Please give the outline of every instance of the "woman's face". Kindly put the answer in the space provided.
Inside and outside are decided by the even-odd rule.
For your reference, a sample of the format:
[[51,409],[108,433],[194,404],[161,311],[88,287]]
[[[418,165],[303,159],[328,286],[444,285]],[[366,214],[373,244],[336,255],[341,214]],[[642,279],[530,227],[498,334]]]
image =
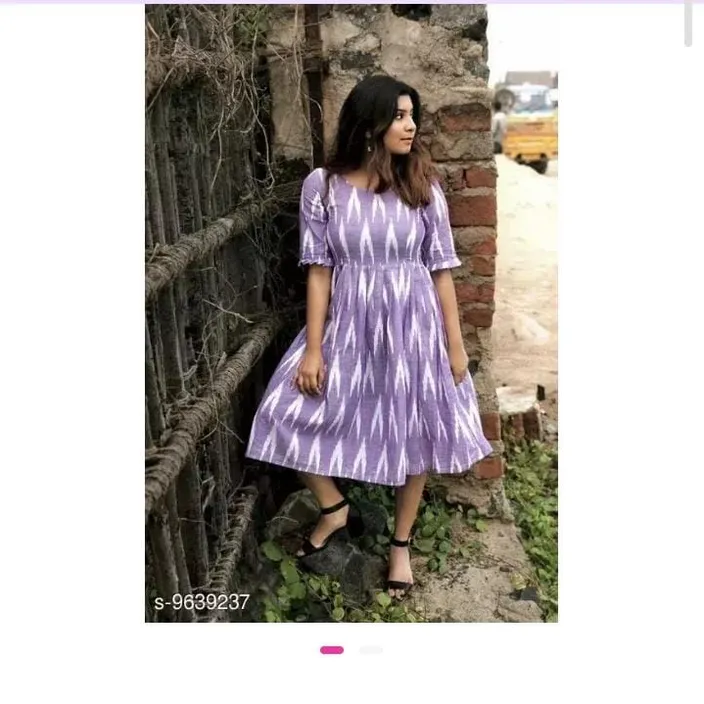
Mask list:
[[416,130],[416,126],[413,117],[413,104],[411,99],[408,95],[403,95],[398,98],[397,105],[397,111],[391,124],[384,136],[383,141],[385,147],[391,154],[398,155],[405,155],[409,153],[411,149]]

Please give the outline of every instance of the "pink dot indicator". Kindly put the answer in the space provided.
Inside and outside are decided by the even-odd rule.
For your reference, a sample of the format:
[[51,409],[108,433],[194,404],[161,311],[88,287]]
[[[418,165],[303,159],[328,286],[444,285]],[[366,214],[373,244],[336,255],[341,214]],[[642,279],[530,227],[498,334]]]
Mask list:
[[344,652],[344,648],[342,646],[332,645],[327,646],[321,646],[320,649],[321,654],[325,655],[332,654],[341,654]]

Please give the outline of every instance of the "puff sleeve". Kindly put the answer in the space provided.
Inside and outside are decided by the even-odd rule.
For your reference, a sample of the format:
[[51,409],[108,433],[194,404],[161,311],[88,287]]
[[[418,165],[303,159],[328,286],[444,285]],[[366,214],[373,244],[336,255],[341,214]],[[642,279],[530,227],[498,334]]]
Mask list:
[[325,191],[325,175],[323,169],[316,169],[304,180],[301,194],[299,215],[300,231],[300,266],[314,264],[330,267],[334,267],[334,263],[327,239],[328,214],[324,204],[323,195]]
[[448,206],[442,187],[435,181],[432,185],[432,202],[422,210],[422,215],[425,226],[425,233],[421,250],[422,261],[431,272],[443,269],[449,269],[461,266],[461,262],[456,254],[453,236],[450,224]]

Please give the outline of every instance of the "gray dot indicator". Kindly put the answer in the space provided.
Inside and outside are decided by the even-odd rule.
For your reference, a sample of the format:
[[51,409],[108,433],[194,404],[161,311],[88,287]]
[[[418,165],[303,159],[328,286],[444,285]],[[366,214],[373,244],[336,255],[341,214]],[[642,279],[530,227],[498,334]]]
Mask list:
[[367,646],[363,646],[359,649],[360,654],[367,655],[375,655],[383,653],[383,648],[379,646],[369,645]]

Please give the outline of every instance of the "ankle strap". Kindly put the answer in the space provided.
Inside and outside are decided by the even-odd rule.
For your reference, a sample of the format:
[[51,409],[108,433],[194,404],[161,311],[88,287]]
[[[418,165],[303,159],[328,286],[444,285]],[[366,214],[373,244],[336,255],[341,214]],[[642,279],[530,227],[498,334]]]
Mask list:
[[396,547],[406,547],[410,544],[410,539],[408,539],[404,541],[398,540],[397,538],[393,537],[390,540],[391,545],[392,545]]
[[339,510],[348,505],[348,501],[347,498],[343,498],[340,502],[332,506],[320,509],[321,513],[326,515],[331,514]]

